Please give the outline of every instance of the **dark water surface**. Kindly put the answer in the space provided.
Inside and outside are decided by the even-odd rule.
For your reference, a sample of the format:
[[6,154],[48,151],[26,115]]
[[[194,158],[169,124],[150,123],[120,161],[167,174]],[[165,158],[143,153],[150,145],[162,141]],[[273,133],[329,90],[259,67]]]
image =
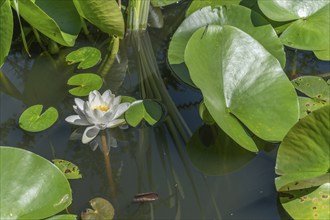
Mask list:
[[[68,211],[78,215],[89,206],[88,201],[96,197],[106,198],[114,205],[117,219],[281,219],[282,212],[277,204],[277,195],[274,183],[275,174],[274,169],[276,158],[276,147],[267,145],[260,153],[251,156],[250,152],[240,152],[241,158],[235,158],[226,152],[229,156],[218,157],[224,162],[213,163],[211,157],[204,159],[202,151],[199,160],[201,164],[199,168],[195,167],[186,151],[186,146],[175,126],[170,123],[179,119],[175,118],[169,119],[153,128],[146,126],[124,130],[116,129],[113,133],[119,143],[119,147],[110,149],[110,158],[115,186],[109,186],[103,154],[99,149],[93,152],[88,145],[83,145],[80,140],[69,140],[70,135],[76,128],[63,120],[69,115],[74,114],[72,107],[74,97],[67,93],[66,81],[76,70],[63,62],[63,58],[69,51],[63,50],[60,55],[52,58],[45,56],[28,58],[19,51],[13,51],[2,68],[3,73],[17,90],[9,93],[2,88],[0,95],[0,145],[20,147],[38,154],[50,160],[57,158],[68,160],[79,166],[83,178],[78,180],[70,180],[73,193],[73,202]],[[157,78],[158,82],[164,82],[168,91],[191,133],[197,132],[202,123],[198,114],[198,103],[201,99],[201,95],[198,91],[181,84],[172,77],[166,62],[166,53],[170,37],[180,23],[186,3],[164,8],[165,24],[162,29],[150,29],[147,34],[146,43],[149,37],[162,78]],[[61,115],[53,127],[40,133],[26,133],[18,127],[18,118],[25,109],[34,104],[42,104],[56,107]],[[288,58],[286,70],[290,78],[300,75],[315,75],[329,72],[329,62],[318,61],[311,53],[287,49]],[[148,75],[141,77],[141,66],[138,59],[133,59],[144,53],[135,48],[131,40],[125,46],[128,59],[128,70],[122,78],[124,82],[118,89],[118,94],[129,94],[139,98],[140,83],[150,80]],[[131,202],[135,194],[150,191],[159,193],[159,200],[152,203],[139,204]],[[205,126],[199,130],[200,136],[206,136],[205,141],[212,141],[211,128]],[[204,174],[215,171],[220,163],[222,175],[215,176]],[[103,89],[115,87],[114,82],[109,79]],[[230,160],[239,161],[239,166],[234,167]],[[85,45],[84,41],[78,43],[77,47]]]

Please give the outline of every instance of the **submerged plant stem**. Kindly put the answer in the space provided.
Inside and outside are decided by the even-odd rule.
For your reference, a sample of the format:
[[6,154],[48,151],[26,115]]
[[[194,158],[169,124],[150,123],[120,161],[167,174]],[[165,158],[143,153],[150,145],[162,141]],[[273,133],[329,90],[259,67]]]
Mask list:
[[108,54],[106,56],[104,61],[101,66],[99,70],[100,73],[103,78],[106,76],[110,69],[114,61],[119,50],[119,37],[115,36],[110,37],[112,38],[110,43],[109,50]]
[[111,196],[115,197],[115,193],[116,193],[114,180],[113,178],[111,165],[110,160],[110,155],[107,154],[108,150],[107,142],[105,133],[103,132],[102,131],[101,138],[102,145],[103,151],[104,159],[106,167],[106,171],[109,183]]

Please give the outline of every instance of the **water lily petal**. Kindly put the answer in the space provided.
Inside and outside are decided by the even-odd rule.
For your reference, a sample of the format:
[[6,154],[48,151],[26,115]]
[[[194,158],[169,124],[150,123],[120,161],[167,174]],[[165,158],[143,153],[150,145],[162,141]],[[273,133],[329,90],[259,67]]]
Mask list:
[[117,96],[116,98],[115,96],[114,102],[113,100],[114,105],[119,105],[121,101],[121,96]]
[[117,97],[113,94],[110,94],[110,95],[107,100],[104,100],[106,104],[106,105],[110,107],[110,110],[114,105],[114,99]]
[[84,105],[84,115],[85,115],[87,120],[92,124],[95,124],[96,118],[95,120],[94,114],[91,108],[90,107],[89,102],[85,102]]
[[95,97],[96,96],[95,91],[95,90],[89,93],[88,101],[91,102],[92,102],[92,101]]
[[90,125],[92,124],[87,121],[88,120],[83,119],[78,115],[70,115],[72,116],[68,116],[65,120],[69,123],[76,125],[81,125],[83,126]]
[[79,115],[81,119],[88,121],[86,117],[84,112],[80,110],[77,106],[74,105],[73,108],[75,112]]
[[117,106],[113,106],[113,108],[112,108],[105,113],[102,120],[105,121],[109,122],[113,120],[114,119],[115,119],[114,117],[118,108],[118,104]]
[[114,120],[113,120],[107,124],[107,128],[113,128],[118,126],[126,122],[125,121],[124,119],[116,119]]
[[102,100],[101,100],[102,98],[100,93],[96,90],[95,89],[92,93],[94,94],[93,98],[89,100],[90,102],[91,107],[95,108],[96,107],[101,105],[102,104]]
[[107,99],[108,101],[110,99],[110,95],[112,94],[111,90],[106,90],[102,95],[102,99],[105,103]]
[[125,112],[127,111],[130,106],[130,103],[126,102],[124,103],[122,103],[118,105],[117,109],[113,118],[114,119],[118,118],[119,117]]
[[85,103],[82,99],[78,98],[75,98],[74,101],[76,105],[80,111],[84,111],[84,103]]
[[82,143],[86,144],[87,143],[88,143],[94,139],[98,134],[100,130],[100,129],[95,126],[89,126],[91,127],[87,127],[84,132],[83,135],[82,139]]

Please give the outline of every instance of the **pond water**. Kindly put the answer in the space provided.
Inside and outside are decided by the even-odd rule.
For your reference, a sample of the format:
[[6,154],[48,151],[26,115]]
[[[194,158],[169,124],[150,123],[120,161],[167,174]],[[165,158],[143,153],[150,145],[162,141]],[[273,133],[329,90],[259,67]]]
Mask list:
[[[0,145],[20,147],[36,153],[50,160],[57,158],[73,161],[79,168],[84,178],[70,181],[73,193],[73,202],[67,211],[78,215],[89,206],[88,201],[96,197],[102,197],[108,200],[114,205],[117,219],[279,219],[287,217],[278,204],[277,194],[274,183],[275,173],[274,169],[277,150],[276,145],[265,145],[258,154],[252,154],[241,149],[230,141],[223,143],[225,147],[220,156],[214,150],[216,129],[205,126],[201,128],[202,122],[198,114],[198,104],[201,99],[201,93],[175,80],[171,74],[166,62],[166,53],[170,37],[181,22],[187,2],[164,8],[165,26],[161,29],[151,29],[147,32],[126,40],[122,54],[128,57],[127,63],[123,62],[124,67],[117,64],[118,69],[128,67],[124,75],[109,73],[104,88],[116,89],[119,94],[147,98],[161,99],[168,114],[163,122],[154,127],[143,125],[125,130],[115,129],[112,134],[118,141],[118,148],[111,148],[110,157],[112,181],[109,181],[109,173],[102,152],[98,149],[94,151],[87,145],[82,144],[80,140],[70,140],[70,135],[77,128],[65,122],[65,118],[73,113],[74,96],[68,95],[66,81],[73,71],[78,72],[71,66],[67,66],[63,59],[69,50],[64,50],[57,56],[35,56],[28,58],[18,50],[11,53],[1,71],[12,84],[11,90],[0,89],[0,123],[1,135]],[[18,127],[18,117],[31,104],[42,104],[56,107],[60,113],[59,119],[53,127],[40,133],[27,133]],[[322,62],[315,59],[312,53],[287,49],[288,53],[286,71],[291,78],[301,75],[315,75],[329,72],[329,62]],[[160,200],[150,203],[132,203],[133,195],[145,192],[157,192]],[[187,153],[187,149],[198,142],[203,143],[207,146],[199,152]],[[197,131],[187,148],[185,139]],[[77,44],[77,48],[87,44],[83,38]],[[208,175],[219,171],[218,175]],[[167,98],[172,97],[174,104]],[[209,158],[203,157],[209,154]],[[219,161],[213,160],[219,157]]]

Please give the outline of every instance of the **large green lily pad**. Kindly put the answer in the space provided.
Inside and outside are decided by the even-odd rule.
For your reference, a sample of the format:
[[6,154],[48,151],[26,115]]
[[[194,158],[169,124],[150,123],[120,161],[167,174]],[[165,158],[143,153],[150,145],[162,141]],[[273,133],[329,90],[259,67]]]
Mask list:
[[81,16],[96,26],[102,31],[111,35],[115,35],[121,38],[125,37],[124,36],[124,21],[122,13],[120,9],[116,0],[72,0],[77,9],[80,15]]
[[43,105],[34,105],[25,110],[21,115],[19,119],[19,126],[24,130],[32,132],[39,132],[44,130],[50,127],[55,123],[58,118],[58,111],[53,107],[48,108],[46,111],[41,114],[43,107]]
[[[273,55],[277,58],[284,68],[285,62],[285,55],[282,43],[280,41],[275,31],[269,23],[259,14],[245,7],[237,5],[230,5],[211,8],[213,7],[208,6],[201,9],[192,14],[183,21],[173,36],[169,46],[168,57],[169,63],[173,66],[184,63],[184,54],[188,41],[195,31],[200,28],[211,24],[224,25],[230,25],[238,28],[250,35],[261,44]],[[190,85],[194,85],[193,84],[187,75],[187,73],[178,71],[175,72],[179,78]]]
[[101,53],[97,48],[91,47],[82,47],[77,50],[73,51],[66,56],[66,60],[69,65],[79,62],[78,69],[86,69],[94,66],[100,61],[101,57]]
[[[74,5],[73,5],[72,1],[57,1],[55,5],[53,0],[38,0],[34,1],[28,0],[23,1],[18,1],[19,15],[23,17],[30,25],[51,39],[62,45],[67,46],[73,46],[81,28],[81,24],[79,15],[76,10]],[[14,9],[16,9],[14,5],[14,0],[10,0]]]
[[293,219],[318,219],[322,220],[324,219],[328,219],[330,215],[330,183],[328,182],[316,188],[316,187],[311,188],[302,190],[296,190],[287,192],[280,195],[280,201],[285,210],[286,210]]
[[130,107],[125,113],[125,119],[128,124],[134,127],[141,123],[140,122],[144,120],[150,125],[154,125],[161,120],[161,119],[163,115],[163,109],[160,103],[157,102],[152,100],[139,100],[134,102],[133,102]]
[[287,46],[304,50],[329,50],[330,28],[330,4],[328,0],[317,0],[313,1],[307,0],[289,0],[291,1],[283,0],[259,0],[258,3],[260,8],[265,15],[269,18],[276,21],[293,21],[280,36],[281,41]]
[[60,212],[70,205],[72,200],[72,195],[70,186],[68,181],[62,172],[57,167],[47,160],[31,152],[22,149],[11,147],[0,147],[0,158],[1,156],[0,169],[1,176],[0,183],[0,219],[41,219],[49,217]]
[[76,96],[87,96],[90,92],[94,90],[98,90],[102,87],[103,81],[101,77],[93,73],[85,73],[83,74],[78,74],[73,76],[68,80],[67,84],[72,86],[76,86],[76,87],[69,90],[69,93]]
[[190,159],[193,165],[205,175],[224,175],[234,171],[242,167],[255,157],[256,155],[242,148],[219,128],[217,125],[202,125],[193,135],[187,144],[187,152]]
[[309,97],[299,97],[300,113],[300,118],[304,117],[311,112],[316,110],[326,105],[329,105],[330,97],[330,86],[322,77],[314,76],[302,76],[292,80],[292,82],[296,89],[303,93],[304,94]]
[[[285,137],[279,148],[276,164],[276,173],[281,176],[276,178],[276,187],[278,191],[289,191],[293,186],[298,185],[294,188],[305,188],[310,183],[309,187],[322,184],[329,181],[330,176],[328,172],[330,168],[330,141],[329,137],[330,123],[330,106],[328,105],[311,113],[307,116],[301,119],[288,133]],[[308,182],[305,184],[301,182]]]
[[189,6],[186,12],[186,17],[187,17],[196,11],[207,6],[211,6],[213,7],[222,5],[237,4],[237,5],[242,1],[240,0],[202,0],[204,1],[197,0],[193,0]]
[[253,133],[262,139],[268,141],[281,141],[292,126],[297,122],[299,115],[298,102],[296,93],[293,86],[283,71],[277,59],[270,54],[261,44],[249,35],[235,27],[229,26],[209,25],[207,28],[201,28],[195,32],[188,42],[185,54],[185,60],[194,83],[202,92],[206,106],[213,118],[220,127],[224,131],[241,146],[251,151],[258,151],[257,147],[248,133],[246,127]]
[[9,0],[7,0],[3,2],[0,2],[0,37],[1,35],[0,46],[1,50],[0,51],[0,67],[2,66],[9,52],[12,40],[13,30],[13,18]]

